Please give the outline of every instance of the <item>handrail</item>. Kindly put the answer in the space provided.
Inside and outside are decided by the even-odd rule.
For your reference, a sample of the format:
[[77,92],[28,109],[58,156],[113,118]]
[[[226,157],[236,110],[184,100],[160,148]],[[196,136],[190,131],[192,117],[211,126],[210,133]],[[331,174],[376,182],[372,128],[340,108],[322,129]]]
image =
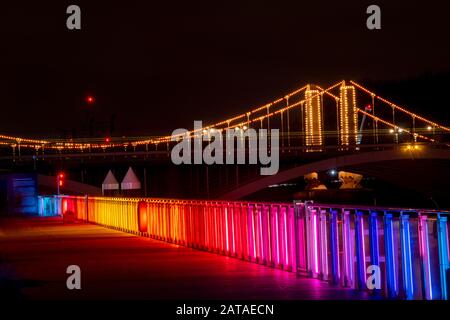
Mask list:
[[[337,209],[349,209],[353,210],[374,211],[378,211],[376,212],[384,211],[405,212],[427,213],[446,214],[450,214],[449,210],[430,209],[422,208],[411,208],[389,207],[368,206],[362,205],[348,205],[334,204],[318,203],[312,202],[307,204],[308,206],[324,208]],[[294,202],[300,203],[298,200]]]
[[369,266],[378,270],[380,293],[387,298],[426,299],[448,299],[447,274],[450,269],[448,239],[449,211],[426,209],[383,207],[318,203],[297,201],[277,203],[267,202],[142,198],[95,197],[62,195],[56,196],[39,197],[39,212],[41,216],[73,214],[77,219],[126,232],[241,259],[291,272],[300,272],[314,278],[362,291],[374,290],[368,287],[366,280]]

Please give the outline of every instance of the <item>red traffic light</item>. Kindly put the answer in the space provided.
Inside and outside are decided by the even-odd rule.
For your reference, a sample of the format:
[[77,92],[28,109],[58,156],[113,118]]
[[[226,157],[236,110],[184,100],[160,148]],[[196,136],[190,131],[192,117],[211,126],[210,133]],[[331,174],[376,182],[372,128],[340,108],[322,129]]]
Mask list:
[[57,183],[59,187],[62,187],[64,183],[65,174],[63,173],[58,173],[57,178]]
[[111,140],[108,136],[105,140],[106,143],[110,143],[111,141]]

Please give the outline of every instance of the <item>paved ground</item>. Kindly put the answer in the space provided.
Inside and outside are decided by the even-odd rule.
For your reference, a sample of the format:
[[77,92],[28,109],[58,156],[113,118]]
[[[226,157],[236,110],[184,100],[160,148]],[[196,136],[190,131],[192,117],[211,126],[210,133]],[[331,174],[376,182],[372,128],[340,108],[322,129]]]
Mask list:
[[[348,290],[330,286],[321,281],[300,277],[290,273],[235,259],[169,244],[147,238],[139,237],[89,224],[62,224],[61,219],[49,218],[0,219],[0,296],[12,298],[39,299],[284,299],[366,299],[365,295]],[[66,287],[66,267],[72,264],[80,265],[82,272],[82,289],[70,291]]]

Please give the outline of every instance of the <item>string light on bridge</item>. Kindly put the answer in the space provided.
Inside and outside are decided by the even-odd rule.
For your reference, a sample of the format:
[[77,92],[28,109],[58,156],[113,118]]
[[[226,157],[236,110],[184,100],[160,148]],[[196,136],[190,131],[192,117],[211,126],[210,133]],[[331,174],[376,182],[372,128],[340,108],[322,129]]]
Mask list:
[[[377,127],[378,122],[390,128],[389,133],[399,134],[403,132],[414,136],[414,141],[418,138],[428,141],[436,141],[420,133],[435,133],[435,129],[439,129],[438,133],[450,132],[450,129],[415,114],[388,101],[351,80],[352,86],[346,86],[343,80],[325,89],[316,85],[313,92],[306,96],[308,86],[304,86],[290,93],[252,110],[209,126],[178,135],[180,138],[186,135],[191,136],[195,134],[209,134],[229,128],[244,131],[251,127],[257,128],[260,122],[269,118],[281,117],[281,128],[283,128],[283,113],[292,110],[297,110],[303,107],[308,110],[308,106],[316,104],[320,107],[315,114],[320,118],[324,118],[323,109],[323,96],[333,97],[338,105],[345,106],[341,108],[342,115],[338,120],[338,124],[341,128],[342,138],[341,144],[347,144],[352,137],[362,135],[354,130],[352,121],[357,113],[361,113],[372,119]],[[30,148],[36,150],[55,150],[59,152],[66,150],[78,151],[99,149],[125,147],[131,145],[135,147],[142,145],[148,147],[149,143],[157,148],[158,144],[165,143],[169,144],[176,136],[171,135],[159,137],[143,138],[137,138],[126,141],[117,139],[113,141],[110,137],[88,141],[75,142],[71,140],[46,140],[30,139],[4,135],[0,135],[0,145],[14,147],[20,152],[20,148]],[[401,129],[391,120],[387,121],[375,116],[373,107],[369,104],[364,110],[357,108],[356,112],[352,113],[352,105],[356,106],[356,89],[369,93],[373,100],[375,98],[385,103],[393,109],[413,117],[413,128],[411,132],[403,124]],[[303,117],[308,117],[305,128],[301,129],[301,134],[312,133],[306,142],[324,144],[324,135],[329,131],[324,131],[324,126],[322,122],[317,122],[317,128],[311,131],[311,125],[309,115],[304,113]],[[339,97],[330,92],[339,86],[345,86],[344,91],[349,91],[344,95],[349,97]],[[415,120],[419,120],[424,122],[422,129],[416,132]],[[95,103],[95,97],[90,95],[85,97],[86,103],[91,104]],[[305,92],[305,97],[299,94]],[[313,131],[318,132],[317,136]],[[348,126],[344,124],[348,121]]]
[[348,146],[348,145],[357,143],[358,123],[358,114],[356,110],[356,94],[354,86],[347,86],[344,84],[340,87],[339,120],[340,127],[338,128],[339,132],[340,140],[340,144]]

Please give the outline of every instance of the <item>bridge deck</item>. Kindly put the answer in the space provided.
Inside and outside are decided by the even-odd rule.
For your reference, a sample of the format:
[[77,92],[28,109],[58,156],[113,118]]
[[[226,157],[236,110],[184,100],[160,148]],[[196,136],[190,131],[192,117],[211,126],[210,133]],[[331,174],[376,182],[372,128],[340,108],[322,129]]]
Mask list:
[[[90,224],[62,224],[61,220],[56,218],[12,218],[0,220],[0,296],[8,297],[38,299],[117,299],[325,299],[369,299],[367,295],[350,290],[333,287],[321,281],[299,277],[294,274],[231,258],[169,244],[151,239],[131,235]],[[82,273],[82,290],[69,291],[66,287],[66,267],[72,264],[80,265]]]

